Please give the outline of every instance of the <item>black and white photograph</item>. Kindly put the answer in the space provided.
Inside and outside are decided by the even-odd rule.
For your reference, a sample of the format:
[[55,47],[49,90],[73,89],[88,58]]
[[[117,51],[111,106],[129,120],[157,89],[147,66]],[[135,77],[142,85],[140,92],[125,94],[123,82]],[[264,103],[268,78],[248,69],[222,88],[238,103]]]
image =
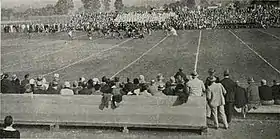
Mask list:
[[1,0],[1,59],[0,124],[0,139],[154,139],[280,139],[280,0]]

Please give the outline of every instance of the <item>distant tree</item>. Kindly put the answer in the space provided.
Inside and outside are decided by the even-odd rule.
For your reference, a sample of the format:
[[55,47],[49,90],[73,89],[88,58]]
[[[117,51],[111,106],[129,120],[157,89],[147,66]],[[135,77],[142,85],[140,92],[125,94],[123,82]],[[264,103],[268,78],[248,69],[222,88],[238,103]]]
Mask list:
[[83,4],[85,10],[90,12],[97,11],[100,9],[101,5],[100,0],[81,0]]
[[105,11],[110,11],[110,6],[111,0],[104,0],[102,1],[105,9]]
[[190,8],[194,8],[196,4],[195,0],[181,0],[182,5],[186,6]]
[[116,10],[118,11],[123,10],[121,9],[125,6],[124,5],[122,0],[115,0],[115,1],[114,5]]
[[14,14],[14,10],[10,8],[6,9],[7,8],[1,8],[1,18],[4,18],[5,17],[9,19],[10,21],[10,19]]
[[53,6],[55,5],[49,4],[47,5],[45,6],[47,7],[43,7],[42,10],[42,14],[47,15],[52,15],[56,14],[55,11],[56,13],[56,8]]
[[56,12],[56,14],[66,14],[75,7],[74,6],[73,0],[58,0],[55,6]]

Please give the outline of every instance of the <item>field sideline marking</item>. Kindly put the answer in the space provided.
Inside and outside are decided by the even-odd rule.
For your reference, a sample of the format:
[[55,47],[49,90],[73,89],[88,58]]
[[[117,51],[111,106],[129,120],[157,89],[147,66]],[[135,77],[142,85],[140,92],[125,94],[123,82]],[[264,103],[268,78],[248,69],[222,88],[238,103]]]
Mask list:
[[104,52],[108,51],[121,45],[133,39],[130,39],[132,38],[128,39],[124,41],[122,41],[122,42],[111,47],[107,49],[101,51],[95,54],[90,55],[84,58],[72,63],[60,68],[48,73],[47,73],[42,76],[46,76],[57,72],[72,66],[88,59],[92,57],[100,54]]
[[271,64],[264,58],[258,53],[248,45],[234,33],[230,30],[228,31],[233,34],[236,38],[248,48],[252,51],[260,58],[266,63],[273,69],[280,74],[280,71],[275,67]]
[[280,40],[280,37],[277,36],[268,32],[258,29],[258,31],[271,36],[276,38],[276,39]]
[[197,70],[198,61],[200,48],[202,33],[201,29],[200,32],[199,37],[197,50],[196,54],[196,58],[195,62],[194,71],[198,71]]
[[123,71],[135,63],[148,53],[153,49],[156,47],[166,39],[169,37],[167,36],[165,37],[152,47],[148,50],[142,54],[142,55],[132,62],[130,63],[126,66],[117,72],[112,76],[111,75],[111,80],[113,78],[121,72]]
[[[3,56],[11,54],[23,52],[28,51],[33,49],[35,50],[34,51],[39,49],[42,48],[47,47],[45,46],[53,45],[51,42],[50,44],[44,45],[43,46],[38,48],[38,47],[34,49],[34,48],[29,48],[25,49],[12,52],[4,53],[6,54],[0,54]],[[86,34],[78,36],[77,36],[72,39],[74,39],[79,38],[87,35],[84,35]],[[39,42],[37,42],[32,42],[32,44],[35,44]],[[45,39],[41,39],[39,40],[43,40]]]

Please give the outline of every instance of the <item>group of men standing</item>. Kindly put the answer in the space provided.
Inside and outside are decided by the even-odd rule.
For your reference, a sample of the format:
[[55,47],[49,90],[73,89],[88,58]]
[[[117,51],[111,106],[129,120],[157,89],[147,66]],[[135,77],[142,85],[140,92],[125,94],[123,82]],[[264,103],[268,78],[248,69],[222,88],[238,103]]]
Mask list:
[[247,81],[249,87],[245,88],[241,87],[239,81],[233,81],[230,77],[230,73],[228,69],[223,72],[224,77],[221,81],[215,74],[216,71],[211,68],[208,70],[209,75],[206,79],[205,84],[202,80],[198,79],[198,74],[195,72],[191,73],[191,78],[187,79],[186,75],[182,73],[182,69],[174,76],[180,76],[184,79],[188,80],[186,83],[186,92],[191,96],[202,96],[206,95],[207,103],[207,108],[206,112],[207,118],[212,118],[215,124],[215,128],[219,129],[218,114],[221,118],[225,128],[228,129],[234,113],[236,108],[240,109],[241,108],[244,119],[248,111],[252,109],[257,109],[261,105],[269,105],[278,104],[280,97],[280,87],[275,80],[273,86],[269,87],[264,79],[261,82],[261,86],[259,86],[255,83],[253,78],[249,78]]

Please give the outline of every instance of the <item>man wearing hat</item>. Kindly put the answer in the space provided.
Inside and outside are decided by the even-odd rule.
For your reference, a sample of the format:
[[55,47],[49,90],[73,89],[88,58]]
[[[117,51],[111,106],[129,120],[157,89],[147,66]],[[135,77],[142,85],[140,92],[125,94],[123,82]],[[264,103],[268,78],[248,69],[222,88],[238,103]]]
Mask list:
[[27,74],[24,76],[24,80],[21,81],[21,93],[24,93],[26,90],[26,86],[27,86],[31,85],[29,83],[30,78],[29,80],[29,76],[31,75]]
[[191,74],[192,78],[186,85],[190,96],[202,96],[206,89],[205,88],[204,84],[202,80],[198,79],[198,75],[196,71],[193,71]]
[[178,79],[178,76],[180,76],[184,79],[185,83],[187,81],[187,77],[185,73],[183,73],[183,68],[180,68],[178,72],[174,75],[175,79]]
[[16,75],[15,73],[13,76],[12,74],[12,82],[11,80],[13,91],[14,89],[14,93],[19,94],[20,92],[20,81]]
[[223,123],[226,129],[228,129],[228,124],[225,113],[224,109],[225,101],[224,95],[227,93],[225,89],[221,83],[216,83],[216,78],[214,77],[210,77],[212,78],[209,78],[210,83],[206,93],[207,95],[207,99],[209,103],[211,110],[211,114],[213,115],[215,124],[215,128],[218,129],[219,127],[218,116],[218,112],[219,110],[219,115],[221,116]]
[[52,86],[49,87],[47,91],[48,94],[60,94],[61,87],[60,89],[58,82],[54,81],[52,83]]
[[270,88],[267,84],[267,81],[263,79],[261,81],[261,86],[259,86],[259,95],[262,105],[273,105],[274,103],[274,101],[271,86]]
[[231,121],[231,120],[233,113],[234,109],[235,95],[235,90],[236,84],[231,78],[230,80],[229,74],[229,70],[225,70],[224,73],[224,78],[225,79],[221,80],[221,84],[223,85],[226,90],[227,94],[226,92],[225,99],[225,111],[227,118],[227,122],[230,123]]
[[14,92],[12,87],[12,83],[9,79],[8,80],[9,76],[6,72],[4,75],[3,73],[3,79],[1,81],[1,93],[4,93],[2,94],[7,93],[13,93]]
[[276,105],[280,105],[280,86],[275,79],[274,81],[273,79],[273,86],[271,87],[274,100]]
[[63,95],[74,95],[74,93],[72,89],[69,87],[71,87],[70,82],[66,81],[64,84],[64,88],[62,90],[61,88],[60,94]]
[[208,71],[209,76],[207,77],[205,83],[205,87],[208,88],[208,87],[211,82],[208,80],[212,77],[215,77],[216,79],[216,83],[219,83],[220,81],[219,77],[215,76],[215,72],[217,72],[212,68],[211,67]]
[[247,86],[246,91],[248,99],[248,106],[247,104],[248,108],[247,106],[246,112],[253,108],[253,109],[257,109],[260,105],[260,103],[259,92],[258,87],[255,83],[254,79],[252,77],[247,80],[248,84],[248,88]]

